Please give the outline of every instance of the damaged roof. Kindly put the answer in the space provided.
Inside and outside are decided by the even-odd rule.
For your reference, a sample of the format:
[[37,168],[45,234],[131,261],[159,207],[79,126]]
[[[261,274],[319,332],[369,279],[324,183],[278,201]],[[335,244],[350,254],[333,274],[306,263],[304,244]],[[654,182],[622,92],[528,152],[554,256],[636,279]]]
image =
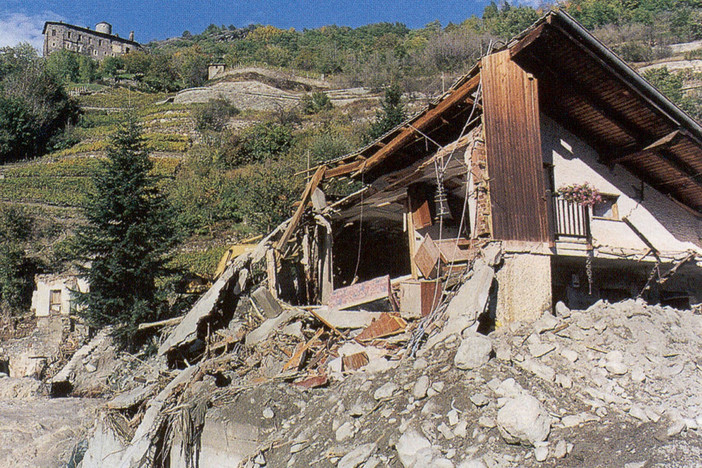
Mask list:
[[[539,106],[541,111],[587,142],[599,153],[602,163],[612,166],[618,163],[653,187],[702,215],[702,127],[649,83],[565,12],[554,9],[500,50],[508,49],[513,61],[537,78],[539,89]],[[386,174],[411,166],[462,135],[471,120],[480,115],[480,61],[470,72],[458,80],[450,89],[422,111],[361,150],[329,162],[326,177],[350,176],[370,183]]]

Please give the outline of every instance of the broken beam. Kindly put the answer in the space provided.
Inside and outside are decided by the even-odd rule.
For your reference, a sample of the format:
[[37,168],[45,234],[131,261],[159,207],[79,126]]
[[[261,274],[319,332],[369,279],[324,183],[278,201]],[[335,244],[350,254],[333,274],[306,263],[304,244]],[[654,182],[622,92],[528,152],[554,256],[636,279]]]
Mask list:
[[287,243],[300,221],[305,208],[310,200],[312,194],[324,177],[326,170],[326,166],[320,166],[315,173],[306,187],[299,205],[284,233],[275,246],[276,250],[280,251]]
[[642,241],[651,251],[655,257],[658,263],[660,263],[660,259],[659,252],[656,248],[646,237],[628,218],[629,217],[623,216],[622,220]]
[[150,323],[143,323],[138,326],[139,331],[147,329],[160,327],[165,326],[177,325],[183,320],[184,316],[179,316],[181,317],[177,317],[159,321]]
[[396,151],[406,144],[415,134],[417,130],[423,131],[431,124],[440,119],[443,112],[460,103],[465,101],[477,87],[480,81],[480,74],[477,74],[461,86],[454,90],[444,99],[433,108],[423,114],[413,122],[411,122],[411,126],[407,126],[394,138],[372,156],[366,160],[363,164],[356,172],[356,174],[367,171],[375,167]]
[[350,174],[356,170],[362,165],[363,161],[355,161],[350,163],[344,164],[327,170],[325,174],[325,178],[331,178],[338,177]]
[[660,284],[664,283],[677,272],[680,267],[689,261],[695,258],[696,254],[693,252],[689,252],[687,256],[677,261],[675,265],[669,270],[664,274],[658,278],[657,282]]
[[297,348],[297,349],[293,355],[286,364],[282,368],[281,372],[293,367],[299,368],[301,363],[303,354],[318,340],[325,330],[321,327],[310,340],[302,346]]

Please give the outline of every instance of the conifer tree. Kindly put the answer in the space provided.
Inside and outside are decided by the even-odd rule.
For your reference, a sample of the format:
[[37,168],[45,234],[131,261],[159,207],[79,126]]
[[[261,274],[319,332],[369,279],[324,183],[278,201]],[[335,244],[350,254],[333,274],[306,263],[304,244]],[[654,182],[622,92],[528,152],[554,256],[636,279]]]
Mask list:
[[145,147],[140,127],[133,116],[129,117],[113,137],[107,152],[107,158],[93,177],[95,195],[87,204],[85,213],[88,223],[77,235],[82,264],[80,273],[90,284],[89,292],[79,294],[78,300],[83,315],[91,326],[102,327],[113,324],[115,336],[122,345],[133,348],[140,343],[136,331],[139,324],[157,319],[164,308],[157,286],[157,279],[167,273],[167,252],[174,243],[174,233],[166,200],[156,187],[154,177],[148,175],[152,165]]
[[398,84],[392,84],[385,90],[384,97],[381,103],[381,109],[377,111],[375,121],[372,123],[368,133],[368,140],[372,141],[388,132],[404,121],[406,117],[405,109],[401,101],[402,95],[402,90]]

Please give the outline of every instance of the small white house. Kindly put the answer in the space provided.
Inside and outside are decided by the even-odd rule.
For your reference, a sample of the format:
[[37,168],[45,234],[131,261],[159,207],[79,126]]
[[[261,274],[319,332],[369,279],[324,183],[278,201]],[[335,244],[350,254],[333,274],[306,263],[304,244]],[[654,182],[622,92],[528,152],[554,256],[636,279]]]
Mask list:
[[75,275],[69,274],[60,274],[50,275],[37,275],[35,280],[36,284],[36,288],[33,294],[31,308],[36,317],[45,317],[63,315],[69,315],[73,304],[73,291],[77,291],[84,292],[88,291],[88,283]]

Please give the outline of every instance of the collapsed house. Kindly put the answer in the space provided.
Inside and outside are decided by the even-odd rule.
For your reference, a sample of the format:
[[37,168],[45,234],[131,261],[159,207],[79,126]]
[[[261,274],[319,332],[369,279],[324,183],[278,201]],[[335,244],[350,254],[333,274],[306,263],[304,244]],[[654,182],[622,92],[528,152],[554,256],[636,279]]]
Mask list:
[[[686,307],[702,302],[702,128],[563,12],[551,12],[500,50],[492,51],[431,106],[362,150],[329,162],[315,171],[298,211],[280,240],[267,252],[269,288],[272,294],[294,304],[335,304],[333,297],[342,287],[384,277],[397,278],[402,294],[399,309],[428,312],[447,272],[470,260],[477,248],[488,241],[501,240],[506,253],[504,266],[498,271],[494,319],[501,323],[538,317],[560,299],[572,307],[586,307],[600,299],[616,300],[641,296],[651,302]],[[319,189],[322,181],[349,177],[363,183],[361,191],[329,204]],[[596,201],[580,203],[566,191],[595,189]]]
[[[492,51],[429,107],[362,150],[315,167],[293,216],[250,249],[230,260],[215,282],[184,317],[141,327],[169,326],[157,354],[168,362],[169,383],[155,382],[138,387],[108,403],[111,412],[91,441],[82,466],[189,466],[227,459],[231,467],[252,460],[259,437],[250,414],[233,422],[221,414],[247,389],[266,381],[286,381],[303,390],[320,387],[362,369],[368,373],[388,371],[404,357],[424,354],[448,337],[463,336],[462,348],[487,360],[493,351],[476,332],[487,332],[502,325],[539,319],[542,330],[563,330],[551,313],[556,301],[580,310],[597,301],[641,297],[651,302],[686,308],[702,302],[702,129],[562,11],[551,12],[500,50]],[[362,183],[359,190],[338,200],[324,193],[325,182],[346,178]],[[551,384],[558,379],[536,361],[522,359],[519,365]],[[202,434],[219,433],[220,417],[240,425],[237,433],[203,442]],[[121,442],[106,421],[134,427]],[[464,361],[458,351],[455,360],[461,370],[481,364]],[[270,408],[263,418],[273,419]]]
[[[481,323],[485,330],[515,321],[536,319],[560,301],[573,308],[585,308],[601,299],[612,301],[641,297],[649,302],[688,308],[702,301],[702,128],[564,12],[554,10],[500,49],[490,52],[431,105],[365,148],[314,168],[294,215],[259,243],[256,249],[235,259],[161,347],[162,356],[191,345],[209,328],[225,326],[243,303],[237,299],[256,278],[265,284],[253,294],[265,318],[278,316],[275,300],[312,310],[316,318],[333,327],[349,322],[366,323],[381,317],[340,312],[347,309],[398,313],[395,321],[385,318],[383,333],[404,328],[404,320],[430,316],[471,269],[481,250],[497,242],[502,253]],[[361,182],[361,189],[338,200],[328,199],[322,189],[324,182],[347,178]]]

